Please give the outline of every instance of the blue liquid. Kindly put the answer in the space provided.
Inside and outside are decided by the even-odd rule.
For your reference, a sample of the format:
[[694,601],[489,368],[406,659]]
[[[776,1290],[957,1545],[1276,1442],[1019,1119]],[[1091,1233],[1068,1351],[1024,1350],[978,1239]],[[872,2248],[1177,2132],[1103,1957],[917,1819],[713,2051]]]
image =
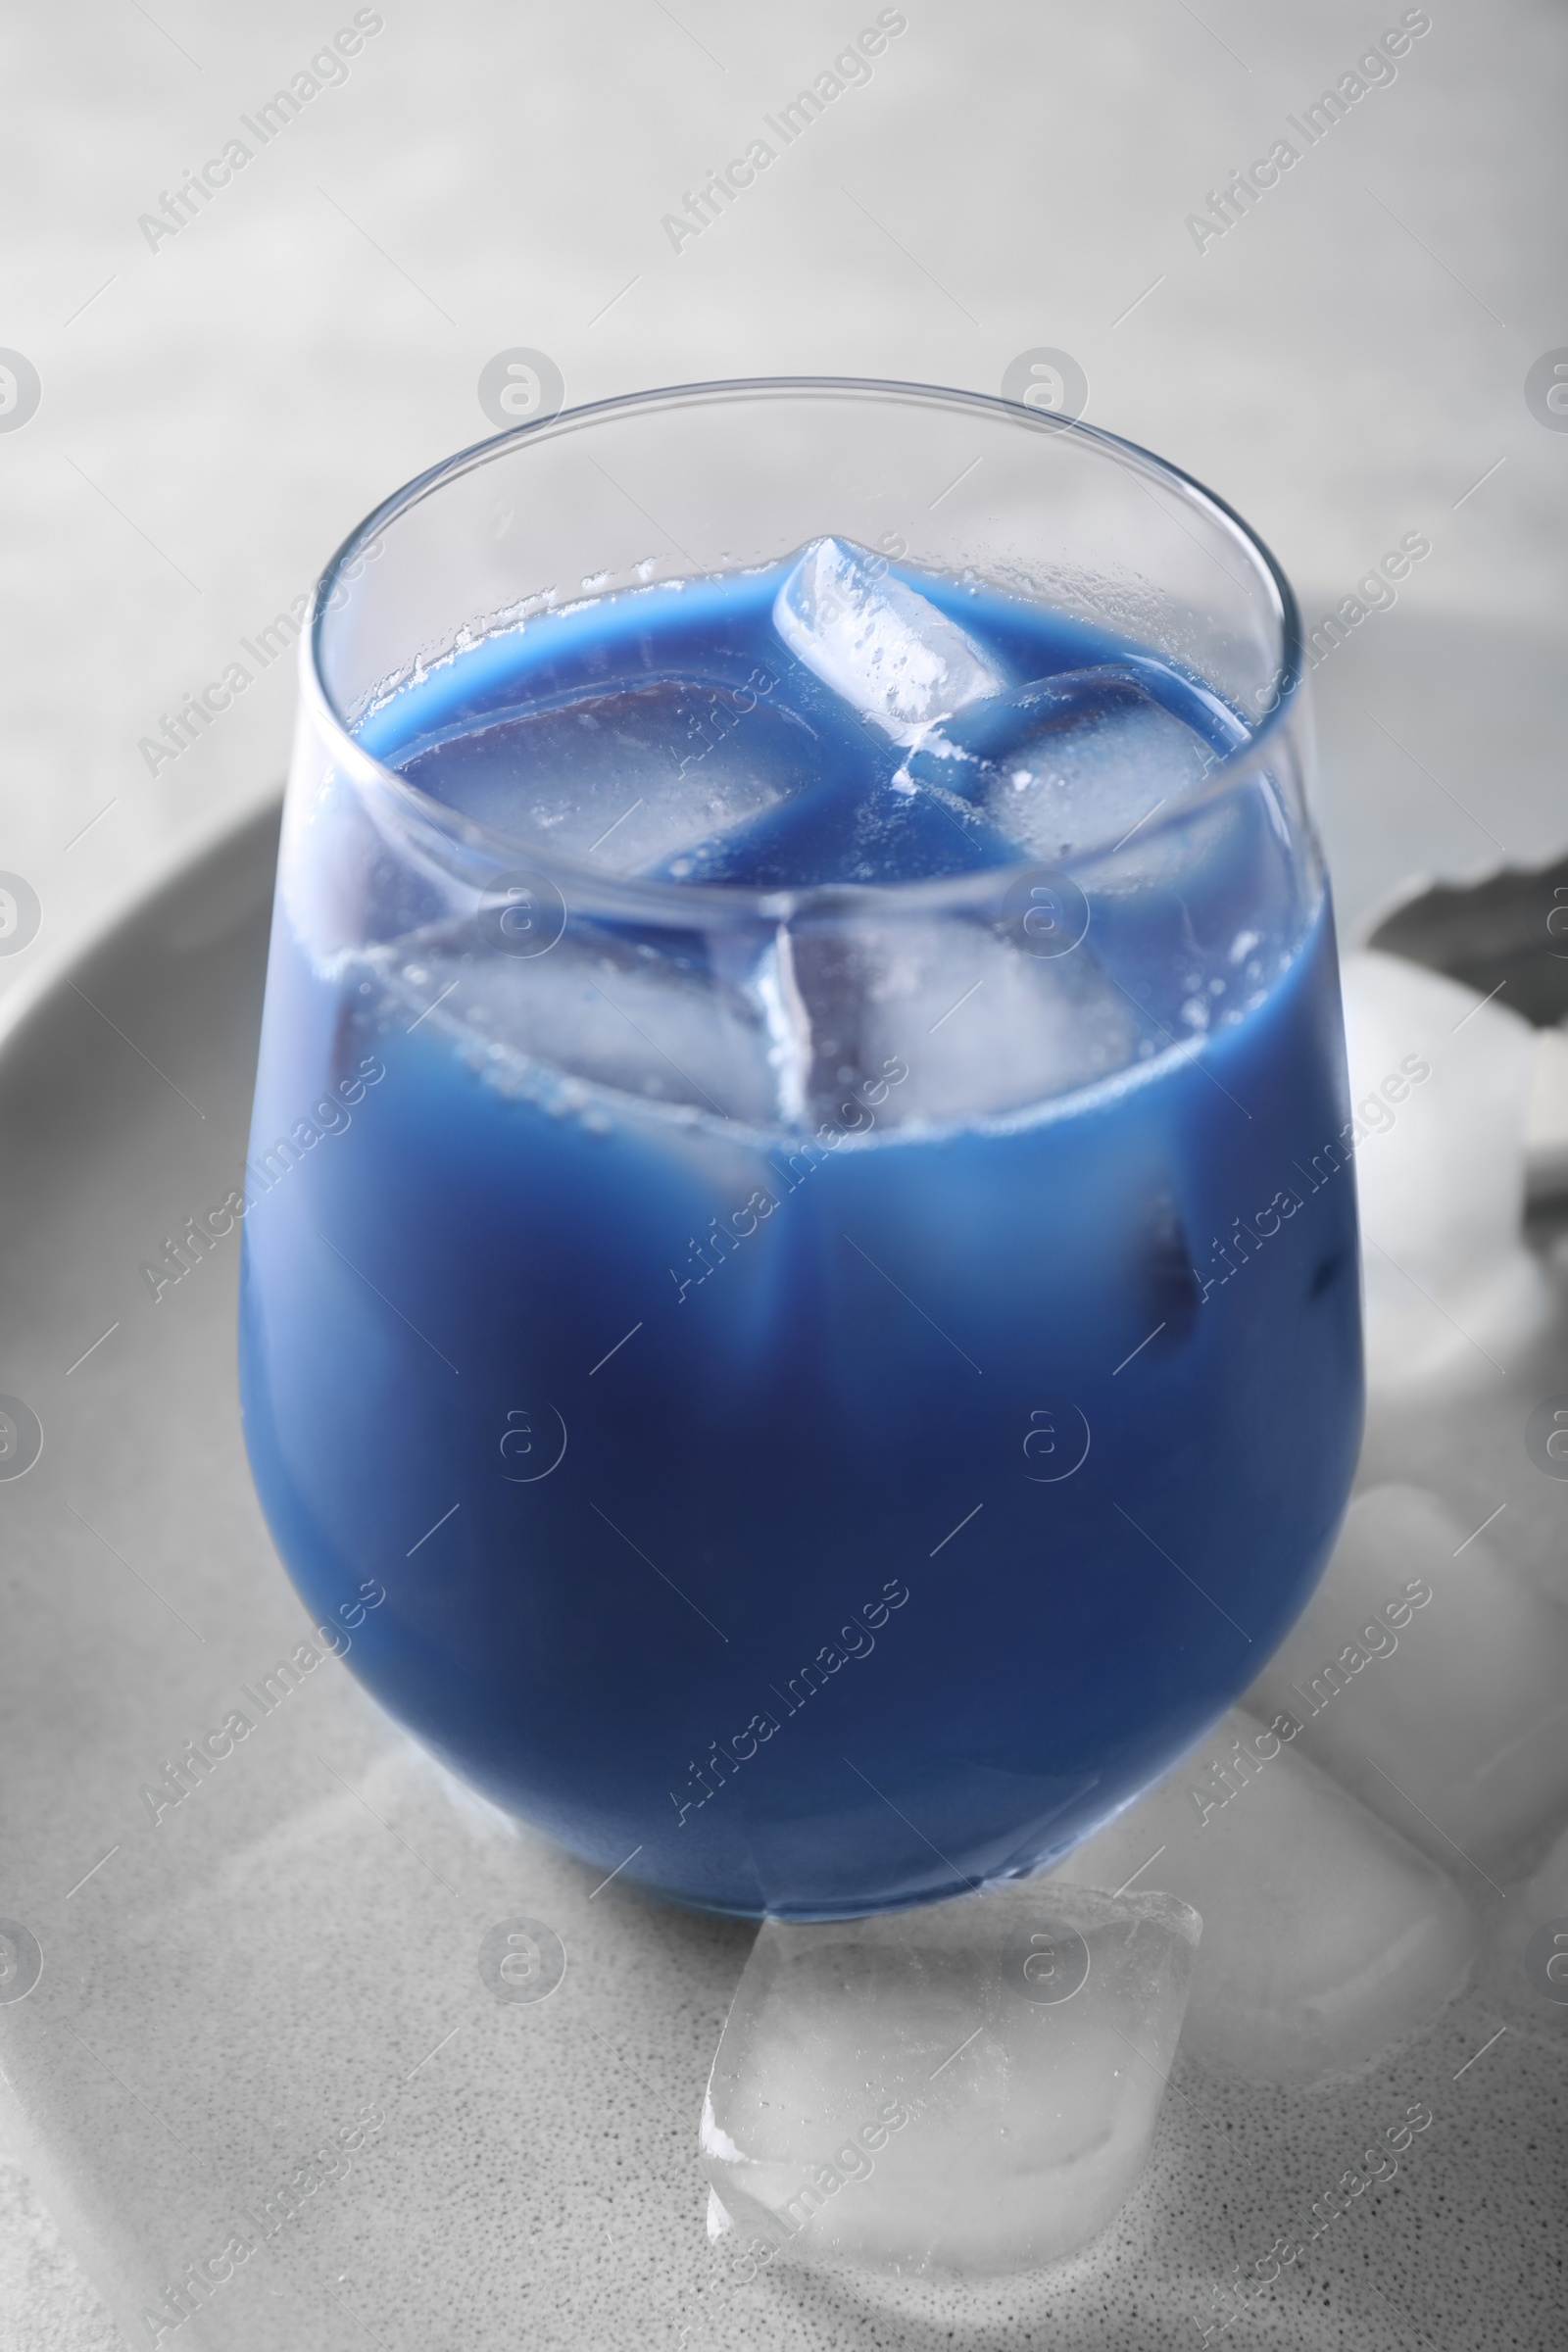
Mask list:
[[[270,967],[242,1271],[242,1382],[250,1458],[274,1539],[312,1611],[325,1618],[375,1577],[389,1597],[359,1629],[349,1661],[384,1704],[459,1772],[604,1871],[711,1908],[819,1918],[932,1898],[1054,1858],[1155,1778],[1250,1682],[1307,1597],[1348,1492],[1362,1415],[1356,1245],[1351,1178],[1312,1164],[1347,1118],[1335,950],[1326,899],[1293,922],[1290,859],[1263,805],[1200,830],[1188,875],[1091,895],[1094,954],[1128,1003],[1149,998],[1201,919],[1239,930],[1248,908],[1278,916],[1267,971],[1235,1011],[1177,1053],[1155,1019],[1123,1068],[992,1117],[919,1117],[925,1038],[847,1068],[837,1118],[717,1117],[664,1070],[650,1090],[532,1081],[464,1021],[466,992],[419,1019],[461,956],[396,987],[386,958],[314,962],[280,901]],[[556,615],[406,690],[366,722],[363,739],[430,793],[493,823],[503,811],[505,765],[472,750],[485,725],[594,681],[683,676],[735,685],[769,664],[767,760],[800,758],[802,787],[703,846],[690,872],[764,882],[916,877],[1017,855],[979,797],[973,823],[917,789],[887,798],[904,754],[836,707],[769,633],[767,575]],[[1137,655],[1041,612],[920,581],[1019,682]],[[1162,704],[1223,750],[1234,725],[1187,680],[1143,662]],[[296,1164],[269,1178],[260,1155],[325,1099]]]

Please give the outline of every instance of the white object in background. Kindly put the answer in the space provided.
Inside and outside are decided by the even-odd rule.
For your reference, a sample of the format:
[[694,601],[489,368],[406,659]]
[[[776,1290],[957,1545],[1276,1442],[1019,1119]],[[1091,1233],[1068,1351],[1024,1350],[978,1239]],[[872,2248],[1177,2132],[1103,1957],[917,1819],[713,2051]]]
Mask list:
[[1528,1883],[1510,1889],[1507,1901],[1497,1908],[1483,1965],[1483,1983],[1487,1993],[1510,2006],[1514,2028],[1523,2026],[1559,2041],[1568,2040],[1568,1829],[1564,1830]]
[[1004,690],[1008,682],[988,662],[979,646],[933,604],[888,571],[886,561],[852,543],[826,537],[807,547],[780,588],[773,607],[773,624],[791,653],[860,715],[872,720],[897,742],[913,746],[936,719]]
[[1200,2064],[1256,2082],[1304,2086],[1360,2069],[1435,2017],[1455,1991],[1476,1945],[1471,1909],[1449,1879],[1300,1754],[1296,1717],[1265,1722],[1233,1709],[1163,1782],[1073,1852],[1045,1882],[1117,1887],[1128,1882],[1165,1888],[1198,1908],[1204,1923],[1181,2047]]
[[1523,1019],[1458,983],[1395,956],[1365,951],[1344,958],[1342,970],[1363,1251],[1369,1380],[1374,1389],[1409,1385],[1436,1376],[1467,1384],[1509,1368],[1513,1350],[1547,1320],[1549,1286],[1519,1236],[1525,1198],[1525,1128],[1535,1075],[1535,1033]]
[[1542,1029],[1535,1031],[1531,1088],[1527,1105],[1524,1141],[1529,1194],[1532,1198],[1548,1199],[1568,1191],[1568,1036],[1559,1029]]
[[1449,1870],[1463,1859],[1497,1876],[1538,1842],[1568,1807],[1568,1611],[1532,1586],[1432,1494],[1416,1487],[1391,1485],[1368,1490],[1352,1501],[1338,1547],[1304,1613],[1253,1685],[1248,1702],[1265,1710],[1290,1709],[1307,1726],[1302,1746],[1376,1812]]
[[1110,1896],[1042,1880],[909,1911],[821,1926],[763,1924],[744,1972],[712,2066],[700,2139],[710,2190],[710,2230],[744,2280],[776,2260],[975,2278],[1032,2268],[1077,2249],[1109,2222],[1142,2173],[1177,2042],[1201,1923],[1190,1908],[1164,1895]]

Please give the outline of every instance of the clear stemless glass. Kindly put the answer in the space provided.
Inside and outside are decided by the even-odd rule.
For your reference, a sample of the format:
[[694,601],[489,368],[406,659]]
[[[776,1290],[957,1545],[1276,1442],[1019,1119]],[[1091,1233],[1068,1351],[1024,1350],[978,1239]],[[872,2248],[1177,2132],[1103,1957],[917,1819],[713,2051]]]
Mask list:
[[[346,1628],[351,1667],[453,1769],[604,1871],[700,1906],[800,1919],[860,1914],[1039,1869],[1139,1793],[1245,1689],[1307,1597],[1344,1509],[1362,1420],[1358,1267],[1333,917],[1304,789],[1309,751],[1295,600],[1265,548],[1216,498],[1150,455],[1094,428],[968,393],[865,381],[778,380],[684,387],[588,407],[491,440],[419,477],[367,519],[325,571],[303,660],[245,1200],[241,1374],[250,1460],[277,1545],[315,1617]],[[834,763],[873,741],[880,781],[821,874],[771,850],[739,881],[697,836],[828,840],[844,798]],[[874,836],[899,879],[855,863]]]

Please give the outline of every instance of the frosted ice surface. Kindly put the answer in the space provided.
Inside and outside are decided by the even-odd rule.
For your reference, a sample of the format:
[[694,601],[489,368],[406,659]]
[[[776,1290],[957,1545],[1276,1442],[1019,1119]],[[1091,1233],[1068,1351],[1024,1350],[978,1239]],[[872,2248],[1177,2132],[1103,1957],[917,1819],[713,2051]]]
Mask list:
[[1029,2268],[1073,2251],[1105,2226],[1132,2189],[1145,2163],[1178,2037],[1200,1923],[1189,1907],[1160,1894],[1116,1899],[1039,1880],[899,1914],[821,1926],[763,1924],[743,1976],[713,2063],[701,2128],[702,2162],[710,2186],[710,2230],[743,2266],[783,2260],[975,2277]]
[[[697,952],[689,942],[637,940],[564,912],[555,901],[561,935],[539,955],[496,953],[486,917],[433,924],[392,947],[366,952],[365,969],[393,996],[403,1025],[449,1038],[497,1086],[532,1091],[551,1073],[571,1072],[564,1090],[599,1088],[764,1127],[811,1131],[826,1121],[842,1134],[1004,1113],[1115,1074],[1164,1038],[1148,1038],[1137,1006],[1103,975],[1087,941],[1063,956],[1038,957],[1019,949],[1005,924],[909,917],[739,929]],[[548,923],[552,903],[540,892],[540,922]]]
[[679,858],[822,781],[821,745],[810,725],[779,698],[776,679],[741,687],[702,678],[666,675],[612,681],[495,716],[479,727],[419,745],[398,758],[399,772],[433,797],[510,838],[619,876],[662,871],[683,879]]
[[552,948],[533,956],[498,953],[486,942],[482,919],[440,926],[365,956],[365,968],[394,1001],[394,1017],[432,1036],[444,1036],[476,1072],[505,1093],[545,1094],[553,1106],[608,1124],[610,1112],[598,1089],[695,1113],[713,1113],[766,1128],[777,1120],[780,1086],[774,1035],[755,970],[738,961],[733,973],[713,972],[705,957],[612,935],[585,923],[568,923]]
[[1201,735],[1155,699],[1131,667],[1107,664],[1053,676],[1001,696],[943,725],[911,760],[912,774],[941,778],[972,799],[1027,854],[1050,863],[1096,845],[1115,845],[1164,805],[1186,798],[1215,764],[1217,756]]
[[1014,931],[981,921],[859,918],[831,932],[798,928],[793,939],[793,968],[818,1056],[813,1098],[818,1118],[835,1118],[843,1092],[838,1073],[876,1072],[893,1059],[906,1064],[908,1076],[888,1095],[879,1114],[881,1124],[932,1123],[1009,1111],[1112,1075],[1134,1060],[1145,1033],[1138,1006],[1103,974],[1088,940],[1060,956],[1034,956],[1018,946]]
[[1471,1910],[1449,1879],[1300,1754],[1301,1739],[1280,1715],[1270,1724],[1234,1709],[1161,1784],[1071,1854],[1043,1884],[1048,1890],[1068,1883],[1117,1888],[1136,1876],[1137,1886],[1166,1888],[1200,1911],[1204,1930],[1181,2046],[1201,2064],[1258,2082],[1304,2085],[1360,2068],[1432,2018],[1451,1996],[1476,1944]]
[[1524,1137],[1535,1072],[1534,1033],[1524,1020],[1460,984],[1394,956],[1365,953],[1345,957],[1342,967],[1355,1144],[1355,1167],[1363,1234],[1369,1377],[1375,1385],[1400,1385],[1435,1375],[1485,1381],[1510,1365],[1509,1350],[1544,1322],[1549,1309],[1547,1287],[1519,1237],[1525,1191]]
[[1466,1877],[1462,1856],[1494,1878],[1544,1838],[1568,1806],[1568,1611],[1532,1585],[1434,1495],[1416,1487],[1390,1485],[1368,1490],[1352,1502],[1337,1551],[1307,1609],[1254,1684],[1251,1696],[1263,1709],[1290,1709],[1304,1722],[1302,1746],[1365,1802],[1446,1868]]
[[928,600],[893,575],[882,561],[851,542],[826,537],[808,546],[779,589],[773,609],[773,624],[789,650],[832,691],[897,742],[913,745],[934,720],[1002,691],[1007,683],[977,643]]

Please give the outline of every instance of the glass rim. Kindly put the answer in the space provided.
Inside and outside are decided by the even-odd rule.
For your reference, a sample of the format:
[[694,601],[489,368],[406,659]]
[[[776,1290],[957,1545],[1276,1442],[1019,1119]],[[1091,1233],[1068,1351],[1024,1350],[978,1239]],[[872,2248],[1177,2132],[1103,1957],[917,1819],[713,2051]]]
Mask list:
[[[616,876],[484,825],[436,800],[364,748],[328,687],[322,666],[323,635],[351,564],[402,515],[447,485],[531,439],[543,442],[596,419],[705,402],[780,395],[862,396],[993,414],[1015,427],[1054,435],[1069,431],[1091,442],[1106,462],[1162,479],[1189,505],[1207,510],[1221,524],[1275,601],[1279,640],[1274,705],[1242,743],[1218,760],[1201,786],[1136,829],[1144,847],[1255,775],[1294,717],[1303,680],[1304,644],[1298,605],[1288,577],[1262,536],[1225,500],[1177,465],[1103,427],[1053,415],[996,395],[905,380],[811,374],[726,378],[676,384],[611,396],[521,423],[448,456],[400,486],[359,522],[330,557],[317,583],[308,625],[300,637],[300,695],[332,748],[333,761],[357,783],[388,798],[398,812],[467,861],[476,856],[513,875],[523,865],[573,894],[576,904],[686,928],[850,908],[888,914],[984,906],[1042,860],[1028,858],[935,878],[905,882],[762,885]],[[1119,848],[1107,838],[1054,860],[1054,871],[1089,865]]]

